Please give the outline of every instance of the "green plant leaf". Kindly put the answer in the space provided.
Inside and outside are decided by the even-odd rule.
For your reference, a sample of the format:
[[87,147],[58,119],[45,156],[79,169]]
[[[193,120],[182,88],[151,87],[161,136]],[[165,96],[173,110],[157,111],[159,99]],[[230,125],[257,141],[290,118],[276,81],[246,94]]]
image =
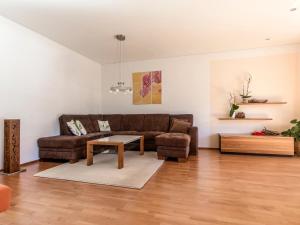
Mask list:
[[234,105],[233,103],[232,108],[235,110],[239,109],[239,106],[235,104]]
[[282,132],[281,134],[284,136],[291,136],[292,134],[291,135],[291,130],[289,129],[287,130]]
[[234,112],[233,108],[231,108],[229,114],[230,117],[232,117]]
[[285,131],[284,130],[281,134],[284,136],[288,136],[296,138],[295,139],[300,141],[300,119],[299,121],[296,119],[294,119],[289,122],[294,125],[289,129]]
[[297,119],[294,119],[289,122],[292,124],[296,124],[298,122]]

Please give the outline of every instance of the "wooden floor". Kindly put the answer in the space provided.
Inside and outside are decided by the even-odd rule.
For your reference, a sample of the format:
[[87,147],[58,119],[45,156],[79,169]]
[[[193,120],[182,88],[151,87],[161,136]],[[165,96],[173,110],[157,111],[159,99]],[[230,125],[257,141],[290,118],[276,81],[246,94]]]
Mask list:
[[187,163],[166,162],[158,172],[151,179],[142,190],[137,190],[90,184],[33,177],[34,173],[58,165],[54,163],[41,162],[33,164],[27,167],[28,171],[20,175],[7,177],[0,175],[0,182],[10,186],[13,190],[13,206],[9,211],[0,214],[0,225],[90,225],[94,224],[100,225],[104,224],[111,225],[138,225],[149,224],[172,225],[287,225],[300,225],[300,158],[241,155],[222,155],[216,150],[199,150],[199,157],[191,157]]

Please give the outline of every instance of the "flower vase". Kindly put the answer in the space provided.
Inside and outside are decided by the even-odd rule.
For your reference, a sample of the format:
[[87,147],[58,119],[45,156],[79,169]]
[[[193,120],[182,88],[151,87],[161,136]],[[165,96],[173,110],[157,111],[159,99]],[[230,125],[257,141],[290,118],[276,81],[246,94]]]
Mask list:
[[237,112],[233,112],[233,113],[231,117],[233,119],[235,119],[236,113]]

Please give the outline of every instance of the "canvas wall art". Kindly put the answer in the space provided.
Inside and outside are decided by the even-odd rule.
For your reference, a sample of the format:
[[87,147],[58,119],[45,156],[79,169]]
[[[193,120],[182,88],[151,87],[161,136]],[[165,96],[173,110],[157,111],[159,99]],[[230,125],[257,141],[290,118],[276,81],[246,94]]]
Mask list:
[[162,82],[162,78],[161,71],[151,71],[149,72],[137,72],[132,74],[133,82],[133,104],[137,105],[146,104],[161,104],[162,87],[161,86]]

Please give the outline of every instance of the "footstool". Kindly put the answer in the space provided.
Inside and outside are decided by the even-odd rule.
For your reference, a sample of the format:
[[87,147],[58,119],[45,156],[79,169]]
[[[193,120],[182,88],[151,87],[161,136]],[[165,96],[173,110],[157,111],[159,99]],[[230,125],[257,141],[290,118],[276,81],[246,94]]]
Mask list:
[[189,135],[182,133],[167,133],[156,136],[155,141],[157,147],[157,151],[158,159],[162,159],[163,160],[169,157],[176,158],[180,162],[185,162],[187,159],[189,154],[190,148],[190,143],[191,139]]
[[8,187],[4,185],[1,185],[0,183],[0,212],[2,212],[8,209],[10,205],[11,199],[11,189]]

